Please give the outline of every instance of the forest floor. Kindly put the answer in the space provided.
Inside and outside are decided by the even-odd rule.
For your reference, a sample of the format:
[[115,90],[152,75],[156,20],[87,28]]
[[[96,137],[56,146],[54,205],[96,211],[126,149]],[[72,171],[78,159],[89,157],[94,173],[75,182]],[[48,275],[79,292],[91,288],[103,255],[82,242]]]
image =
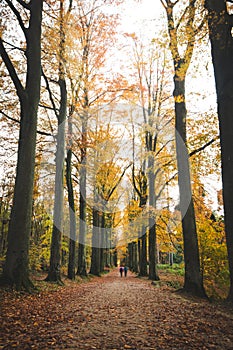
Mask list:
[[0,343],[0,349],[37,349],[41,350],[60,349],[150,349],[195,350],[216,349],[222,350],[233,349],[233,312],[221,304],[195,298],[185,297],[173,292],[176,290],[162,281],[154,286],[147,278],[137,278],[129,271],[127,278],[119,276],[118,270],[114,270],[100,278],[96,277],[81,283],[66,282],[66,286],[49,289],[43,288],[41,292],[31,295],[1,290]]

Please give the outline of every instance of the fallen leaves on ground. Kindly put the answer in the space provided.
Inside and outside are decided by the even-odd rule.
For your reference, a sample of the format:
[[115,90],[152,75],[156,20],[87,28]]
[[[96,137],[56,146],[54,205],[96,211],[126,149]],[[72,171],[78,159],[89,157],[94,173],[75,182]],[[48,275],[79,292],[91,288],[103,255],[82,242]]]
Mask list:
[[81,284],[69,283],[65,286],[31,295],[15,293],[2,290],[0,326],[1,328],[0,349],[37,349],[41,350],[60,349],[143,349],[202,350],[211,349],[228,350],[233,349],[233,314],[218,304],[214,304],[204,300],[192,298],[185,298],[173,292],[172,288],[163,283],[158,287],[153,286],[147,279],[136,278],[131,272],[127,278],[118,276],[118,271],[114,270],[102,278],[95,278]]

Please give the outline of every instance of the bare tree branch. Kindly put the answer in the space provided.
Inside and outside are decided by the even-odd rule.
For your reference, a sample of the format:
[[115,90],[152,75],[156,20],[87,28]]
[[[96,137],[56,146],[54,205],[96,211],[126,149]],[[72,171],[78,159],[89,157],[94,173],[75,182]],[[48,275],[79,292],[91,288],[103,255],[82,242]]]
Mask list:
[[[20,124],[20,120],[16,119],[12,117],[11,117],[1,110],[0,111],[0,112],[3,116],[4,114],[4,117],[16,123]],[[43,131],[37,130],[37,133],[41,135],[48,136],[54,136],[50,133],[48,133]]]
[[[5,0],[8,5],[12,11],[15,15],[21,28],[25,35],[26,37],[27,33],[27,30],[24,25],[23,21],[19,12],[10,0]],[[24,6],[25,5],[26,5],[27,4],[23,2],[25,1],[20,0],[16,0],[20,3],[22,2],[24,5],[22,5],[26,8],[28,7]]]
[[44,78],[46,85],[47,91],[48,89],[49,96],[53,109],[54,112],[58,120],[58,118],[59,114],[56,107],[53,97],[52,92],[50,88],[48,79],[45,74],[43,70],[44,69],[41,69],[42,73],[42,75]]
[[120,177],[115,185],[109,193],[108,196],[107,201],[108,201],[114,192],[117,187],[121,181],[126,171],[132,164],[130,163],[123,171]]
[[217,140],[219,139],[219,136],[216,137],[212,139],[208,142],[202,146],[196,149],[189,153],[189,157],[191,157],[196,154],[200,152],[209,146]]
[[20,4],[26,9],[30,10],[30,4],[26,3],[24,3],[26,2],[22,0],[18,0],[16,1]]
[[11,78],[14,84],[18,95],[20,99],[23,97],[23,94],[25,91],[21,82],[19,79],[15,69],[5,48],[3,44],[3,42],[1,38],[0,39],[0,54],[5,64]]

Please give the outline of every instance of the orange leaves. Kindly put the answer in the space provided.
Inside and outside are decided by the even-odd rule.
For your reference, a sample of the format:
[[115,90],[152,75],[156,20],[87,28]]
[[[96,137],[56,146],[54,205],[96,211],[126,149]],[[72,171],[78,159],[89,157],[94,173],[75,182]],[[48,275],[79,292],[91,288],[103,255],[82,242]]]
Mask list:
[[136,41],[137,39],[138,41],[138,38],[136,34],[137,33],[124,33],[124,36],[128,38],[130,38]]

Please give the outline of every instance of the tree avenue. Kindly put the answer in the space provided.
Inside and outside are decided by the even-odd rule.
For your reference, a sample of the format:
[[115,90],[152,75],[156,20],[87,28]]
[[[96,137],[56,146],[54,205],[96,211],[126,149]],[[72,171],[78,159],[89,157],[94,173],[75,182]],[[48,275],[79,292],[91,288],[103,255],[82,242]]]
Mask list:
[[[62,284],[65,275],[71,280],[80,280],[90,275],[100,276],[114,267],[124,265],[143,278],[148,278],[159,285],[163,269],[177,269],[182,276],[181,290],[195,296],[233,300],[232,147],[232,63],[233,51],[232,28],[232,1],[162,0],[156,4],[155,19],[150,30],[142,35],[136,25],[135,32],[125,30],[123,9],[129,7],[129,1],[96,0],[24,1],[2,0],[0,6],[2,14],[0,22],[0,87],[1,141],[0,163],[4,170],[0,175],[0,263],[1,283],[28,291],[32,290],[35,272],[41,274],[46,281]],[[218,106],[212,101],[208,108],[209,88],[200,71],[210,74],[213,63]],[[142,7],[143,1],[135,2],[135,6]],[[207,44],[207,26],[211,49]],[[203,84],[197,90],[195,84]],[[222,187],[219,180],[222,174]]]

